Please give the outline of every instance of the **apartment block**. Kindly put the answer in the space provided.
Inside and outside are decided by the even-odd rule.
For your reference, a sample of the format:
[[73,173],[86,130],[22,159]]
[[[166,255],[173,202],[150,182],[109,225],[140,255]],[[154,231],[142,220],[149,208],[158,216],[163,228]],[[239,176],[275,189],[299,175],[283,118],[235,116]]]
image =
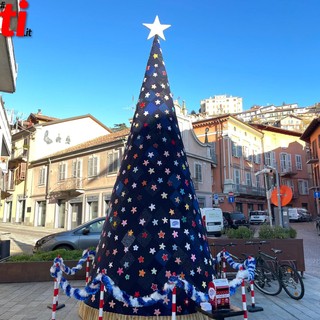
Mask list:
[[241,97],[234,97],[230,95],[216,95],[213,97],[208,98],[200,101],[200,107],[201,113],[205,113],[210,116],[220,115],[225,114],[229,114],[242,112],[243,108],[243,104],[242,99]]

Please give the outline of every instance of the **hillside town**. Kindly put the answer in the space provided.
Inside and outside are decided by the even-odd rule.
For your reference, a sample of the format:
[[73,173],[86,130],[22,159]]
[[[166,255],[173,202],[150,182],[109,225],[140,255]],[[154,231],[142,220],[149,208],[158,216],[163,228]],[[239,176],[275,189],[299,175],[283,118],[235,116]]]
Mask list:
[[[269,209],[271,192],[277,185],[277,177],[280,184],[290,187],[292,191],[292,198],[287,207],[306,208],[315,219],[319,213],[319,104],[309,107],[300,108],[295,104],[288,104],[281,106],[256,107],[242,112],[242,99],[224,95],[202,101],[200,113],[188,113],[185,102],[174,101],[179,125],[200,207],[220,207],[223,211],[242,212],[248,217],[251,211]],[[94,218],[106,215],[113,188],[129,133],[129,127],[109,128],[89,114],[60,119],[42,114],[41,110],[30,114],[27,119],[13,121],[1,98],[1,126],[2,130],[1,167],[1,196],[0,221],[24,225],[71,229]],[[269,173],[258,174],[265,168],[272,168]],[[215,106],[212,102],[216,99],[220,102]],[[84,133],[83,126],[89,129]],[[274,217],[274,204],[271,208]]]

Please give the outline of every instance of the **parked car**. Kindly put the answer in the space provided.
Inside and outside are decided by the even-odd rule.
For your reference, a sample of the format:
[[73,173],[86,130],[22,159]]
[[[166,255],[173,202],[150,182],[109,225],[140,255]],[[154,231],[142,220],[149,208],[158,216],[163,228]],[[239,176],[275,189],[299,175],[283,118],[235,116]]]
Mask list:
[[228,227],[234,228],[235,229],[239,227],[240,226],[244,226],[249,227],[249,223],[245,216],[242,212],[223,212],[223,216],[224,216],[228,223]]
[[220,208],[202,208],[200,209],[205,228],[206,228],[207,235],[221,236],[224,226],[223,216],[222,211]]
[[249,214],[249,220],[250,224],[256,224],[269,223],[270,221],[269,215],[267,211],[259,210],[255,210],[257,211],[251,211]]
[[312,217],[310,213],[307,209],[303,208],[288,208],[288,216],[290,221],[311,221],[312,219]]
[[99,217],[83,224],[71,230],[52,234],[44,237],[38,240],[33,248],[33,252],[46,251],[50,251],[58,249],[65,249],[69,250],[82,249],[86,249],[90,247],[94,247],[95,248],[98,244],[104,223],[106,217]]

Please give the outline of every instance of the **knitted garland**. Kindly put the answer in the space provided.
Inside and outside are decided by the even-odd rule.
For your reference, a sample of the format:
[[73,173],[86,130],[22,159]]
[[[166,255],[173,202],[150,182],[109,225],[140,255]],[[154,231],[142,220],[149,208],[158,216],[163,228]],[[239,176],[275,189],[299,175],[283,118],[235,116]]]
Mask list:
[[[100,289],[100,283],[103,282],[106,291],[116,299],[126,304],[131,307],[141,307],[153,305],[162,300],[171,293],[174,286],[184,290],[189,298],[199,304],[202,302],[207,302],[209,299],[208,294],[196,290],[196,289],[193,285],[179,277],[175,276],[171,276],[164,286],[162,290],[158,290],[147,296],[137,298],[129,295],[124,291],[123,291],[113,282],[111,278],[104,274],[100,273],[83,289],[73,288],[67,280],[61,275],[64,272],[69,275],[73,275],[82,268],[82,264],[86,261],[89,256],[95,256],[95,251],[84,250],[82,258],[79,261],[76,267],[70,268],[65,265],[62,258],[58,257],[54,259],[54,263],[50,270],[51,276],[56,278],[66,295],[81,301],[88,299],[92,295],[97,293]],[[235,262],[227,251],[222,251],[217,254],[217,256],[214,262],[219,263],[224,255],[228,264],[235,270],[239,270],[236,276],[236,278],[229,283],[230,291],[230,295],[233,295],[238,287],[240,286],[243,279],[250,280],[254,279],[255,259],[251,257],[245,260],[243,264]]]

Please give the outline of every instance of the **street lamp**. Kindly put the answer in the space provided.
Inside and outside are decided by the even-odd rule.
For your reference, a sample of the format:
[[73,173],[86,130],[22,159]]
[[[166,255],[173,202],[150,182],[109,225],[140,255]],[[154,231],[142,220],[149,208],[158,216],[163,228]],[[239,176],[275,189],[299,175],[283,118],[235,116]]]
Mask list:
[[269,189],[268,191],[267,174],[268,174],[272,173],[272,169],[265,168],[255,173],[255,176],[262,174],[264,175],[264,181],[266,192],[267,203],[268,209],[269,221],[271,227],[272,225],[272,216],[271,211],[270,196]]
[[276,167],[269,166],[265,166],[270,170],[275,171],[276,176],[277,192],[277,201],[278,205],[279,223],[282,228],[283,226],[283,219],[281,203],[280,183],[279,175],[278,171]]

